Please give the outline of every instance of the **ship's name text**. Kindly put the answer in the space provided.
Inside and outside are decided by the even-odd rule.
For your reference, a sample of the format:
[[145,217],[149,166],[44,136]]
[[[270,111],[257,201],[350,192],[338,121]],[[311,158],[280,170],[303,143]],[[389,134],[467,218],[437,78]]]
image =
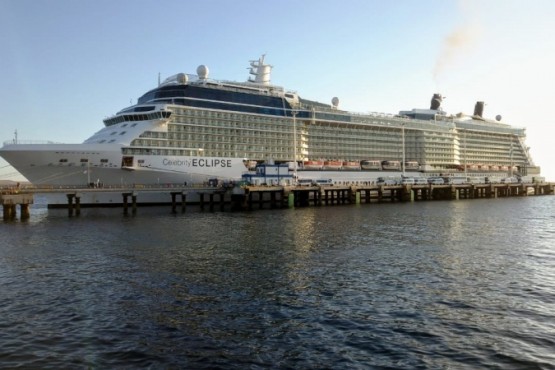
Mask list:
[[232,163],[231,159],[214,159],[196,158],[184,160],[174,160],[165,158],[163,161],[163,166],[175,166],[198,167],[217,167],[228,168],[232,167]]

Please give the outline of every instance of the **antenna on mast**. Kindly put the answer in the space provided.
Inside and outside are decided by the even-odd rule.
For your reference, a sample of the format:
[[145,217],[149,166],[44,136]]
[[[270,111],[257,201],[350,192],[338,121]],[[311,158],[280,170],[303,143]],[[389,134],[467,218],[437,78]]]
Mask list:
[[158,74],[158,87],[159,85],[160,87],[161,81],[160,71]]
[[14,144],[17,144],[18,142],[18,135],[17,128],[14,132]]

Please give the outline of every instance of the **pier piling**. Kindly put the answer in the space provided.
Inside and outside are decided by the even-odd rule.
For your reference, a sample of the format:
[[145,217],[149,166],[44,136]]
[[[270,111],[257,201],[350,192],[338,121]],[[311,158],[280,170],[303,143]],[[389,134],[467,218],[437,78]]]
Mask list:
[[32,194],[0,194],[0,203],[3,208],[3,221],[9,221],[17,219],[17,205],[21,206],[20,207],[20,220],[27,220],[30,216],[29,207],[34,201]]

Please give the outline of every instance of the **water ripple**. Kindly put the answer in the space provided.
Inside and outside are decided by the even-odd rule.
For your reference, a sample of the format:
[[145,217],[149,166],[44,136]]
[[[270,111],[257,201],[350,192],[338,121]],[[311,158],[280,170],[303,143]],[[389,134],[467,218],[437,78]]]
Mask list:
[[143,210],[135,217],[122,217],[119,210],[85,210],[82,218],[68,218],[65,212],[34,210],[30,221],[0,225],[0,368],[84,368],[307,369],[312,368],[379,369],[549,369],[555,367],[555,267],[553,197],[532,197],[519,199],[462,201],[319,208],[230,214],[194,212],[171,216],[166,208]]

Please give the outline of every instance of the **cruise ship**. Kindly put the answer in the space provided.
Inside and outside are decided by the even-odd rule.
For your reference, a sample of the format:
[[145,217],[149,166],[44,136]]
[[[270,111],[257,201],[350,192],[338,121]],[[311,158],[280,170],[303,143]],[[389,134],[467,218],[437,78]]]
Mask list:
[[0,155],[34,185],[86,186],[94,184],[115,185],[196,184],[214,180],[223,181],[237,180],[260,164],[288,164],[293,180],[324,179],[344,184],[375,180],[378,176],[453,176],[463,174],[469,176],[514,176],[539,175],[540,168],[535,166],[525,142],[525,129],[513,127],[502,122],[500,116],[490,120],[483,117],[484,102],[477,102],[472,115],[445,113],[441,106],[443,97],[434,93],[429,109],[413,109],[393,114],[371,113],[362,114],[340,110],[338,97],[331,98],[331,104],[304,99],[295,92],[271,84],[270,77],[272,66],[266,63],[264,56],[250,62],[250,77],[245,83],[209,79],[209,70],[204,64],[197,68],[196,75],[180,73],[158,82],[158,86],[138,98],[137,103],[104,120],[104,127],[80,144],[6,142],[0,150]]

